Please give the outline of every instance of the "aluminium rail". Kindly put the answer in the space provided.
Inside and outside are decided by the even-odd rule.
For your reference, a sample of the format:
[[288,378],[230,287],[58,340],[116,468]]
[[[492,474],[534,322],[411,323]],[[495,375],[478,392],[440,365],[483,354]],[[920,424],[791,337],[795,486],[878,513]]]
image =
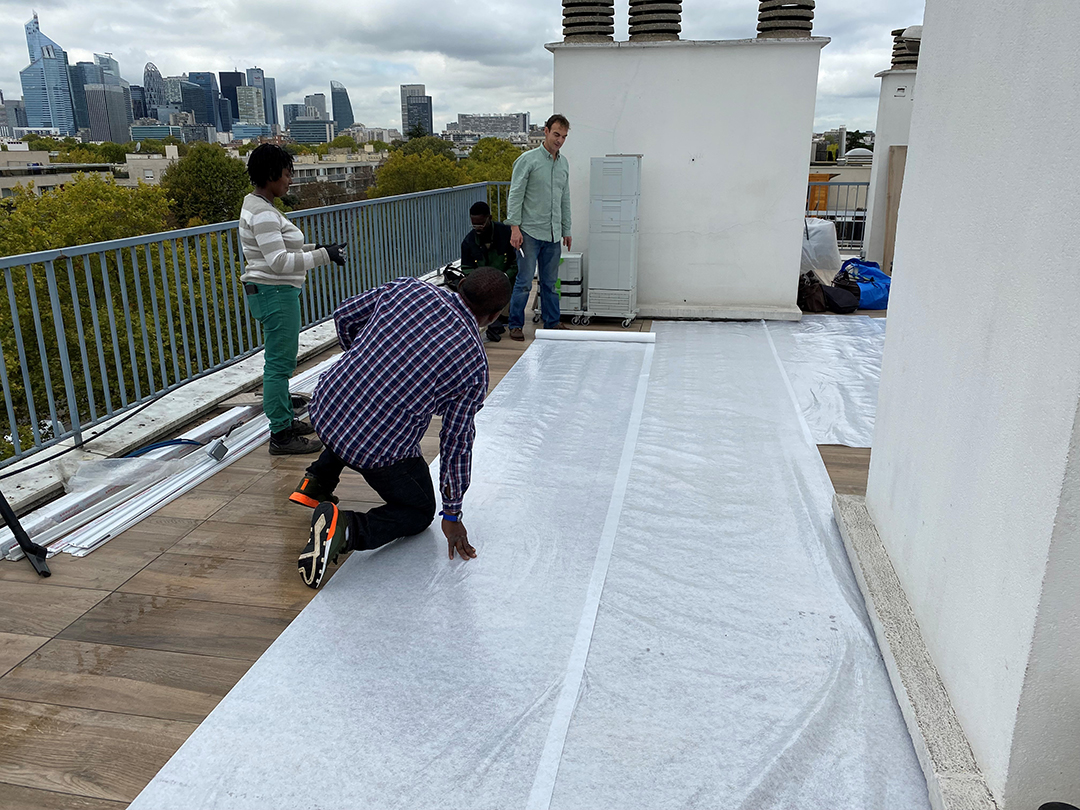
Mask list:
[[869,182],[812,182],[808,184],[805,216],[831,220],[836,227],[838,247],[847,251],[858,251],[862,249],[867,215]]
[[[244,263],[235,221],[0,258],[8,306],[0,306],[0,379],[7,430],[0,429],[0,467],[69,437],[80,443],[83,431],[261,349],[262,330],[243,302],[240,277]],[[490,200],[494,211],[505,205],[504,183],[476,184],[296,211],[288,215],[313,243],[348,243],[346,266],[313,268],[301,293],[301,328],[328,320],[341,300],[401,276],[421,276],[458,258],[461,240],[470,227],[468,210],[475,201]]]

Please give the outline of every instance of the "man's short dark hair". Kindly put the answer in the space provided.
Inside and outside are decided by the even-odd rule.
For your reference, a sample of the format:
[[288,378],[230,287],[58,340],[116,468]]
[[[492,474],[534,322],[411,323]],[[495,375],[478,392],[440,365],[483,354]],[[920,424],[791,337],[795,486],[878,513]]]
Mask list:
[[490,215],[490,207],[486,202],[478,201],[472,205],[469,211],[470,216],[475,216],[479,215],[488,216]]
[[544,127],[549,130],[555,124],[559,124],[566,128],[569,132],[570,126],[568,119],[564,116],[560,114],[553,114],[545,123]]
[[281,178],[283,171],[287,168],[291,169],[293,165],[293,158],[291,154],[280,146],[273,144],[262,144],[254,149],[248,157],[247,170],[252,183],[257,188],[265,187],[268,183],[276,181]]
[[509,280],[503,272],[492,267],[480,267],[470,272],[460,284],[458,290],[472,312],[479,317],[489,316],[499,313],[509,303],[512,290]]

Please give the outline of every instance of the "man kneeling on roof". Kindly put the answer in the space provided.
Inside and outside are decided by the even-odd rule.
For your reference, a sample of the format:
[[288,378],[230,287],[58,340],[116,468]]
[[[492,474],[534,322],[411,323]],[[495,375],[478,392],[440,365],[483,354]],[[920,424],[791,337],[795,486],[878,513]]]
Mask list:
[[[326,447],[289,499],[314,509],[308,543],[297,561],[301,577],[312,589],[320,587],[330,562],[346,551],[375,549],[395,539],[423,532],[435,518],[436,498],[428,468],[419,445],[433,415],[441,415],[440,452],[441,528],[447,539],[450,560],[457,552],[465,561],[476,556],[462,521],[461,504],[470,480],[475,414],[482,406],[490,382],[481,331],[494,322],[511,297],[511,287],[504,272],[484,266],[470,273],[455,294],[412,278],[399,279],[342,302],[333,316],[344,353],[331,369],[322,375],[309,407],[310,420]],[[333,493],[346,466],[360,473],[386,504],[365,512],[340,511]]]

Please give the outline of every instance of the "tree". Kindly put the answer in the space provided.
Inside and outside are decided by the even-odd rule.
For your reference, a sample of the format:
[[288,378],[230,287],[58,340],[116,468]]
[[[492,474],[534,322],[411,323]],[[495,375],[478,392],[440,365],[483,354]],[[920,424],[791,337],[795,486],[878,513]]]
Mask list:
[[872,146],[866,143],[865,139],[868,133],[864,133],[858,130],[847,132],[846,143],[846,150],[849,151],[856,148],[863,148],[872,150]]
[[421,123],[418,122],[406,130],[405,137],[408,141],[417,138],[428,137],[428,133]]
[[168,167],[160,182],[170,198],[172,216],[179,227],[222,222],[238,218],[244,196],[252,190],[244,162],[229,156],[220,145],[200,143],[193,146],[187,155]]
[[465,168],[446,156],[428,151],[418,154],[408,154],[403,149],[392,153],[387,161],[376,173],[376,185],[368,191],[369,197],[381,197],[456,186],[467,184],[469,179]]
[[97,174],[78,173],[72,183],[37,196],[30,187],[17,187],[8,207],[0,210],[0,255],[5,256],[84,244],[160,232],[168,229],[169,204],[165,191],[159,187],[144,185],[134,188],[121,187]]
[[389,151],[391,147],[387,143],[380,140],[368,141],[367,143],[372,146],[375,152],[382,152]]
[[434,136],[414,137],[400,147],[400,151],[405,154],[420,154],[424,152],[430,152],[435,154],[444,156],[452,160],[456,159],[451,145],[446,141],[440,138]]
[[333,148],[342,148],[357,149],[358,147],[357,141],[351,136],[342,134],[336,137],[330,142],[329,146]]
[[473,182],[492,181],[507,181],[511,179],[513,164],[522,152],[519,147],[503,139],[490,137],[480,139],[474,146],[465,164],[470,178]]

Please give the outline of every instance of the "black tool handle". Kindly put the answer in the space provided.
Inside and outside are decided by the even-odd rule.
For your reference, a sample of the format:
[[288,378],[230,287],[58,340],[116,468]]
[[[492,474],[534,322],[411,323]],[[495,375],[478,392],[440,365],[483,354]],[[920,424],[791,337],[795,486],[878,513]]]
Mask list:
[[0,516],[11,530],[18,544],[38,574],[43,577],[51,577],[51,572],[46,562],[47,550],[43,547],[32,542],[19,521],[17,516],[4,495],[0,491]]

